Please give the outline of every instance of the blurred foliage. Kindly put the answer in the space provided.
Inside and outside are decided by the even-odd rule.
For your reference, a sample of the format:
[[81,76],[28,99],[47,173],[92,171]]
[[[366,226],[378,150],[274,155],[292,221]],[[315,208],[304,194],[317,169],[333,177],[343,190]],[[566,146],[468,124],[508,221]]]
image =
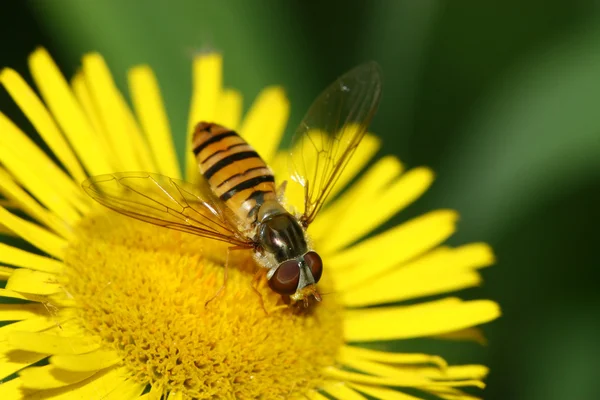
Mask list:
[[[191,59],[196,52],[214,48],[225,54],[225,83],[244,92],[246,108],[261,88],[272,83],[284,85],[293,104],[289,135],[316,94],[339,74],[367,59],[379,61],[384,72],[384,98],[372,129],[383,138],[386,151],[396,154],[410,166],[428,164],[437,171],[438,181],[429,193],[399,217],[403,219],[434,207],[451,207],[460,210],[463,224],[453,243],[484,240],[493,244],[500,262],[485,272],[486,286],[459,295],[494,298],[503,305],[504,317],[484,328],[490,346],[413,343],[445,354],[454,362],[483,361],[492,367],[486,399],[600,399],[600,386],[595,378],[600,351],[596,335],[600,329],[597,254],[592,244],[598,241],[600,141],[600,13],[597,0],[516,2],[363,0],[319,2],[311,1],[131,1],[42,0],[13,4],[2,13],[0,28],[5,39],[0,45],[3,64],[25,71],[27,54],[38,44],[49,48],[67,75],[72,75],[83,53],[97,50],[105,56],[120,86],[126,90],[126,69],[138,63],[150,64],[158,76],[181,153],[189,106]],[[7,114],[17,110],[2,97],[0,105]]]

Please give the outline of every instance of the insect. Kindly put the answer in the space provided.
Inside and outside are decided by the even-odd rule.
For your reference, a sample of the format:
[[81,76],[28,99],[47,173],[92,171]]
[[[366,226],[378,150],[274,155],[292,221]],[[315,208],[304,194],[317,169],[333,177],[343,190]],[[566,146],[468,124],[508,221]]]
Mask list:
[[311,246],[306,231],[317,216],[324,203],[363,137],[379,103],[381,88],[380,70],[376,63],[370,62],[356,67],[339,78],[320,94],[310,108],[293,137],[289,163],[292,174],[291,178],[304,187],[304,209],[302,213],[292,213],[285,208],[283,199],[285,181],[277,188],[272,171],[250,145],[234,131],[214,123],[202,122],[197,124],[193,137],[193,148],[202,178],[198,184],[192,184],[157,174],[142,172],[125,172],[92,177],[81,183],[85,192],[101,204],[124,215],[153,224],[229,243],[234,249],[251,249],[257,263],[268,270],[266,274],[270,288],[277,293],[290,296],[293,302],[303,302],[306,307],[310,296],[320,302],[321,298],[316,286],[323,274],[323,262],[319,255]]

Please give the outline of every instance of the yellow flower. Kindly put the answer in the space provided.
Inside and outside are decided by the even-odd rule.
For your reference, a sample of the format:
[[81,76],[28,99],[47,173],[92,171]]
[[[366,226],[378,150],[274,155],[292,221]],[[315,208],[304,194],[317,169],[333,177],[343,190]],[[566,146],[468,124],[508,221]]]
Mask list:
[[[423,337],[466,338],[478,333],[473,327],[497,318],[500,308],[493,301],[445,297],[418,303],[413,300],[479,284],[478,269],[494,262],[490,248],[481,242],[456,248],[439,246],[455,230],[456,212],[436,210],[366,239],[361,239],[422,194],[434,179],[426,167],[406,171],[395,157],[384,157],[373,164],[361,178],[321,213],[309,232],[326,265],[320,290],[324,293],[323,301],[307,313],[282,305],[282,299],[261,283],[259,290],[270,313],[266,314],[251,284],[254,265],[248,251],[231,254],[228,283],[223,294],[205,306],[222,284],[225,247],[217,242],[131,220],[94,204],[78,186],[87,176],[122,171],[148,171],[181,178],[158,85],[150,68],[143,66],[132,69],[128,75],[133,111],[117,89],[105,63],[97,53],[85,56],[82,69],[69,85],[45,50],[33,52],[29,67],[43,101],[14,70],[3,69],[0,80],[49,149],[44,151],[5,116],[0,113],[0,226],[2,234],[15,236],[10,244],[0,243],[0,279],[7,282],[1,291],[0,320],[13,322],[0,326],[0,398],[88,399],[229,398],[263,398],[360,399],[367,395],[385,399],[412,399],[433,394],[446,399],[474,399],[458,388],[468,386],[482,387],[487,368],[480,365],[449,366],[440,356],[379,350],[376,342]],[[277,170],[279,182],[285,178],[278,146],[287,121],[289,105],[280,87],[265,88],[242,119],[242,99],[238,91],[222,88],[221,56],[212,54],[198,57],[193,66],[194,83],[188,132],[198,120],[213,121],[237,130]],[[381,145],[374,136],[367,136],[343,175],[338,190],[364,167]],[[197,169],[191,151],[187,151],[186,178],[193,181]],[[292,203],[299,201],[298,188],[291,187],[288,194]]]

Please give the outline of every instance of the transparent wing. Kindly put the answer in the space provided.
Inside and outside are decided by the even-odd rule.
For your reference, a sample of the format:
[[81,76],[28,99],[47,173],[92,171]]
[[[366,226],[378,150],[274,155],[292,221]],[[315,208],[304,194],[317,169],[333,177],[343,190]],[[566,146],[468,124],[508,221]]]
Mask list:
[[379,103],[381,91],[381,76],[379,66],[374,62],[368,62],[353,69],[342,76],[320,94],[310,108],[295,134],[292,144],[291,162],[292,178],[303,186],[305,191],[305,207],[302,222],[305,227],[313,221],[366,132]]
[[83,182],[82,186],[86,193],[103,205],[124,215],[156,225],[230,243],[243,247],[252,247],[252,241],[242,233],[239,223],[235,217],[212,193],[207,186],[195,185],[158,174],[142,172],[123,172],[92,177]]

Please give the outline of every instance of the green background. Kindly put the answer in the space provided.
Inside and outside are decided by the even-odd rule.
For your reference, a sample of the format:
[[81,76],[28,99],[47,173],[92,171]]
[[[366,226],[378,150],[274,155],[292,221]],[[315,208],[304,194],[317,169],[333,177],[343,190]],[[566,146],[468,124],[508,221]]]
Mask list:
[[[499,301],[504,317],[484,327],[489,343],[485,347],[472,343],[455,344],[419,341],[392,344],[400,349],[440,352],[452,362],[484,362],[492,368],[484,396],[488,399],[600,399],[599,367],[600,363],[600,299],[597,245],[600,165],[600,3],[591,0],[507,2],[411,0],[362,1],[129,1],[57,0],[4,3],[0,18],[0,65],[26,72],[26,57],[38,44],[48,48],[68,77],[74,72],[83,53],[101,51],[123,89],[127,68],[140,63],[150,64],[158,76],[181,154],[189,106],[191,59],[196,52],[211,49],[224,53],[225,85],[242,90],[246,105],[267,84],[283,84],[293,105],[288,134],[292,132],[312,100],[335,76],[368,59],[379,61],[384,73],[384,96],[371,129],[383,138],[385,151],[399,156],[408,166],[429,165],[438,173],[433,188],[417,203],[394,219],[397,223],[429,209],[450,207],[461,211],[460,232],[451,239],[452,244],[484,240],[494,245],[499,263],[484,272],[485,286],[460,293],[464,298],[485,297]],[[28,126],[5,92],[1,92],[0,108],[21,125]]]

